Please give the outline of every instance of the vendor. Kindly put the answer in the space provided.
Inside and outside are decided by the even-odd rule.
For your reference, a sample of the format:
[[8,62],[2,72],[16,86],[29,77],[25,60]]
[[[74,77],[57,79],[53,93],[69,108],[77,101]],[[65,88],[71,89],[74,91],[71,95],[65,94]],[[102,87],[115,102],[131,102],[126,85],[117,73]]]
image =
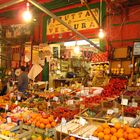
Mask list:
[[26,68],[23,66],[21,66],[20,69],[20,74],[18,78],[18,86],[17,84],[18,91],[23,92],[25,92],[27,90],[28,86],[28,77],[25,71]]

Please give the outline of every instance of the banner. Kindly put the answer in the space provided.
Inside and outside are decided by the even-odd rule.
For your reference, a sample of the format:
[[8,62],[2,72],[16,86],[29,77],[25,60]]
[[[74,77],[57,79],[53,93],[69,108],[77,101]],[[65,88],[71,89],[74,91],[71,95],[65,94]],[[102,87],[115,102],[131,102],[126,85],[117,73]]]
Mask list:
[[[98,25],[93,18],[91,14],[88,10],[84,10],[86,11],[82,11],[78,12],[65,15],[61,16],[58,17],[61,19],[72,27],[77,30],[81,30],[94,29],[99,27]],[[70,32],[70,30],[56,20],[52,18],[50,18],[47,23],[47,35],[59,34],[62,33],[66,32]],[[99,9],[97,8],[93,9],[92,10],[92,11],[94,15],[98,22],[99,22]]]

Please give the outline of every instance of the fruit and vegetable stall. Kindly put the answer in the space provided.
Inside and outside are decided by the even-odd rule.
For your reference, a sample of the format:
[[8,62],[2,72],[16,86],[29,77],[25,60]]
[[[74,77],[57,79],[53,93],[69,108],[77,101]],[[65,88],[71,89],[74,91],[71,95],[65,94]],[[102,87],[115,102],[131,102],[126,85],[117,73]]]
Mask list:
[[111,78],[106,86],[102,87],[89,87],[73,88],[67,87],[67,89],[55,90],[41,91],[43,92],[34,91],[34,93],[31,92],[29,98],[25,100],[18,100],[15,93],[11,93],[0,97],[1,102],[0,103],[0,138],[7,140],[19,140],[23,139],[36,140],[81,140],[85,139],[90,140],[96,139],[107,140],[131,140],[133,139],[138,140],[140,137],[140,102],[138,97],[139,95],[139,91],[129,91],[127,87],[127,80],[123,78]]

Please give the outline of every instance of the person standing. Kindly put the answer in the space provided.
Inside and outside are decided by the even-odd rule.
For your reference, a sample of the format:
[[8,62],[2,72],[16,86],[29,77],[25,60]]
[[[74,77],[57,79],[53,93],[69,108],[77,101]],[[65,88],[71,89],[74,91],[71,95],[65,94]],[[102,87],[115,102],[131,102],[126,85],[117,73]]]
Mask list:
[[17,84],[18,91],[23,92],[23,93],[27,90],[28,86],[28,77],[25,71],[26,68],[23,66],[21,66],[20,69],[20,74],[18,78],[18,86]]

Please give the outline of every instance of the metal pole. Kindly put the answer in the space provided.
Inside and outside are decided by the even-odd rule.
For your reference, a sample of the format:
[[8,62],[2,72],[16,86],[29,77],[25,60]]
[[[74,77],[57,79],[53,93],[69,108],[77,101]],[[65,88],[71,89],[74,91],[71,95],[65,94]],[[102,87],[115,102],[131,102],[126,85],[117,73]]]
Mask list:
[[100,48],[95,44],[83,35],[75,29],[62,20],[54,14],[49,10],[48,9],[44,7],[40,4],[37,2],[33,0],[28,0],[28,2],[29,2],[36,7],[51,17],[55,19],[60,23],[64,25],[66,27],[71,30],[75,33],[81,38],[85,40],[95,47],[97,49],[100,51],[104,51],[100,49],[102,48]]
[[0,10],[8,7],[19,3],[25,1],[23,0],[13,0],[8,2],[7,2],[3,4],[0,4]]

